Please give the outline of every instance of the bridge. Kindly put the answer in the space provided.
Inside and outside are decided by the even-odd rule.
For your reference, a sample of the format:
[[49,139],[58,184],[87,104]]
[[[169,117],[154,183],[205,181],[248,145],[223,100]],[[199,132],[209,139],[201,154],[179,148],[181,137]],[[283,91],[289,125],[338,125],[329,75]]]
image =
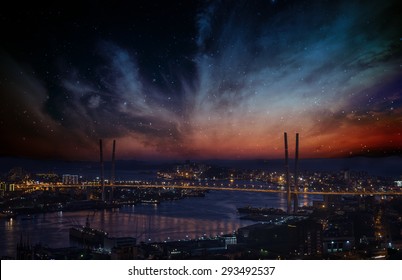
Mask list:
[[[222,186],[198,185],[200,186],[192,185],[188,185],[182,184],[184,185],[116,185],[113,187],[124,187],[153,188],[165,188],[186,189],[203,190],[236,191],[251,192],[274,193],[287,193],[286,189],[277,188],[273,188],[265,187],[261,185],[237,186]],[[402,191],[386,191],[388,192],[370,190],[336,191],[329,191],[299,190],[296,194],[319,195],[402,195]],[[292,191],[291,194],[296,193]]]
[[[279,186],[252,184],[201,184],[191,183],[171,184],[152,182],[146,183],[128,183],[109,185],[104,185],[104,187],[123,188],[139,188],[162,189],[181,189],[204,190],[231,191],[251,192],[268,193],[282,193],[286,194],[287,192],[286,188]],[[392,196],[398,196],[402,195],[402,191],[393,189],[381,191],[373,188],[363,188],[355,189],[357,188],[339,190],[336,188],[323,188],[320,190],[314,190],[306,188],[300,188],[298,192],[291,191],[292,194],[305,195],[369,195]],[[102,188],[102,184],[77,184],[73,185],[51,184],[33,184],[28,186],[20,186],[20,188],[29,189],[45,189],[68,188]]]

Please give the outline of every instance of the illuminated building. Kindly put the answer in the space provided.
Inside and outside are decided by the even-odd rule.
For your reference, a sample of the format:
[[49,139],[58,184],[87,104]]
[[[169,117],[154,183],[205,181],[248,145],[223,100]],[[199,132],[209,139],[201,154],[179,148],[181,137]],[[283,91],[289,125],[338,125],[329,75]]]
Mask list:
[[78,183],[78,175],[63,174],[62,179],[62,183],[65,185],[77,185]]

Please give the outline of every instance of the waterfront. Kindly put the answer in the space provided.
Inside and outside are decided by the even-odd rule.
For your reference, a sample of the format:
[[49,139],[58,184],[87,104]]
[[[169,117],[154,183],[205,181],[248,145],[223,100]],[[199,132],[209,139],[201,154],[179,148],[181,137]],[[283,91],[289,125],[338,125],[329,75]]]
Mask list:
[[[71,226],[83,225],[88,216],[92,227],[105,230],[111,236],[129,236],[136,237],[138,242],[142,241],[147,242],[189,239],[231,233],[240,227],[252,224],[255,222],[239,219],[237,207],[251,205],[257,207],[274,207],[285,209],[286,205],[286,198],[284,194],[263,194],[247,192],[211,191],[204,197],[193,197],[180,200],[164,202],[158,205],[147,205],[125,206],[118,209],[97,211],[57,212],[32,215],[21,215],[13,219],[2,219],[0,223],[0,233],[2,237],[0,243],[0,255],[14,257],[16,248],[22,234],[25,238],[29,238],[31,244],[39,243],[56,248],[66,247],[76,245],[69,241],[68,231]],[[309,205],[314,200],[322,200],[321,196],[306,196],[300,198],[300,205]]]

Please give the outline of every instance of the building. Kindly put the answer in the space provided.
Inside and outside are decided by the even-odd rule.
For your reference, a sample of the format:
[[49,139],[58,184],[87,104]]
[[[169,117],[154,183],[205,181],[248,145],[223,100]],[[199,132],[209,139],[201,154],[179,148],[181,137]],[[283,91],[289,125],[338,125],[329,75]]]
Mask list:
[[288,225],[296,227],[297,232],[298,248],[298,253],[305,256],[314,256],[321,255],[323,251],[323,246],[322,225],[312,220],[307,220],[302,221]]
[[65,185],[77,185],[78,183],[78,175],[63,174],[62,179],[62,183]]
[[350,219],[343,216],[336,216],[328,219],[324,225],[323,236],[322,240],[323,242],[323,253],[325,254],[340,253],[338,252],[350,251],[353,247],[355,243],[355,238],[354,223]]
[[262,224],[257,224],[240,228],[238,231],[238,242],[245,244],[251,248],[257,248],[278,254],[279,255],[291,258],[299,258],[303,256],[307,256],[312,257],[322,255],[322,228],[320,224],[314,221],[307,219],[308,220],[297,221],[287,224],[282,225]]
[[4,182],[0,182],[0,192],[3,197],[6,191],[7,192],[11,192],[15,191],[15,184],[11,184]]
[[104,239],[104,249],[110,252],[112,252],[112,249],[115,248],[131,247],[135,247],[136,243],[136,238],[132,237],[113,237],[105,236]]

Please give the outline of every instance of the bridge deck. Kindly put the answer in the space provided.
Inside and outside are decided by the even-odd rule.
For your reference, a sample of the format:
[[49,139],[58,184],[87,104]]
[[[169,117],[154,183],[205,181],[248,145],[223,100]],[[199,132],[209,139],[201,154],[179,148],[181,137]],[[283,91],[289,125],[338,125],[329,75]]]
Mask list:
[[[268,193],[286,193],[286,189],[268,188],[265,186],[221,186],[199,185],[180,184],[180,185],[152,184],[117,184],[112,186],[114,187],[123,188],[148,188],[177,189],[211,190],[239,191],[255,192]],[[342,191],[344,190],[339,191],[335,190],[331,191],[303,191],[303,190],[296,193],[303,195],[390,195],[388,196],[402,195],[402,191],[397,191],[393,190],[387,191],[364,190]],[[92,184],[90,185],[82,184],[80,185],[30,185],[31,188],[71,188],[94,187],[101,187],[101,184]],[[112,187],[111,185],[105,185],[105,187]],[[291,193],[295,193],[293,190]]]

